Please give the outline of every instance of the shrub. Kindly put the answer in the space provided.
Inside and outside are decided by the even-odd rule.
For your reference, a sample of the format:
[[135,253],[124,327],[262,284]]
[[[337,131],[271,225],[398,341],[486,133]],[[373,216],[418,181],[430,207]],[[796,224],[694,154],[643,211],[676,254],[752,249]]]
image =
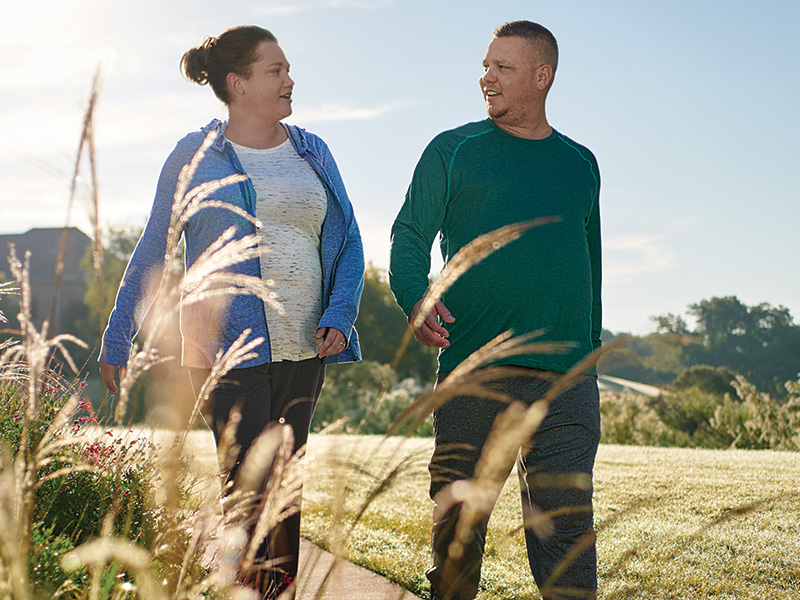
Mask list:
[[[402,411],[412,403],[414,399],[431,388],[421,385],[416,379],[408,378],[398,381],[390,366],[373,361],[364,361],[360,363],[340,365],[326,371],[326,380],[316,408],[311,430],[318,431],[341,417],[347,418],[346,431],[373,434],[385,434]],[[417,431],[416,435],[426,436],[432,434],[432,421],[428,418]]]
[[692,386],[663,394],[657,398],[648,398],[630,393],[602,395],[601,406],[603,441],[607,443],[723,449],[729,448],[750,449],[800,450],[800,380],[785,383],[788,396],[781,400],[759,391],[742,376],[733,381],[734,394],[715,394],[696,386]]
[[604,394],[600,402],[602,437],[602,442],[630,445],[675,446],[690,446],[691,439],[689,435],[666,424],[654,407],[652,399],[629,392],[618,394]]
[[736,379],[736,374],[725,367],[713,367],[705,365],[695,365],[683,371],[675,380],[673,385],[676,390],[683,390],[694,387],[704,392],[720,396],[727,394],[734,399],[740,399],[733,384]]
[[785,450],[800,451],[800,380],[787,382],[785,386],[789,393],[785,399],[779,401],[767,394],[760,392],[743,377],[738,377],[734,383],[738,396],[744,399],[741,403],[725,402],[715,412],[712,422],[715,429],[723,433],[731,440],[730,447],[741,448]]
[[[76,463],[89,465],[93,470],[70,470],[57,478],[45,482],[38,488],[34,518],[52,528],[56,534],[67,534],[77,544],[100,535],[103,518],[111,511],[115,512],[114,533],[137,541],[144,533],[143,524],[146,516],[153,518],[152,512],[147,509],[147,481],[152,470],[150,456],[151,450],[144,440],[136,439],[125,442],[112,431],[108,430],[101,434],[97,431],[98,439],[79,449],[68,447],[59,459],[46,466],[40,474],[40,478]],[[80,434],[82,428],[75,426],[70,435]],[[146,535],[140,542],[147,547],[149,541]],[[137,452],[137,444],[145,445]]]
[[[69,385],[56,373],[45,370],[37,399],[34,416],[26,430],[24,413],[30,391],[27,373],[7,363],[0,379],[0,444],[5,447],[7,457],[15,456],[17,464],[30,464],[31,459],[20,455],[23,440],[27,439],[29,449],[38,454],[45,447],[50,448],[42,457],[36,459],[38,485],[31,489],[33,503],[30,515],[29,576],[36,597],[49,597],[63,585],[81,586],[86,584],[86,569],[66,573],[61,566],[62,557],[90,538],[99,536],[106,515],[113,515],[112,533],[148,546],[158,521],[158,512],[148,506],[148,482],[154,471],[154,447],[149,442],[139,439],[125,439],[118,433],[100,428],[91,406],[87,401],[76,402],[77,410],[66,416],[61,427],[56,427],[49,438],[45,437],[72,395],[81,393],[84,386],[79,382]],[[17,471],[10,464],[0,466],[9,474]]]

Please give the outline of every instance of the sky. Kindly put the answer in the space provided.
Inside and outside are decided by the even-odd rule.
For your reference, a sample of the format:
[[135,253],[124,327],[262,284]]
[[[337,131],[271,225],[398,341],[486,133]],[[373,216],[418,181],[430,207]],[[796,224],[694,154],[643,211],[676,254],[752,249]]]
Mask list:
[[[0,233],[24,232],[33,227],[61,227],[67,221],[89,233],[86,184],[79,188],[78,200],[68,216],[69,183],[94,72],[100,67],[103,81],[94,122],[102,226],[143,227],[161,166],[179,138],[227,112],[209,88],[185,82],[178,71],[182,52],[233,25],[258,24],[275,33],[292,65],[294,113],[288,120],[320,135],[330,146],[347,186],[362,232],[367,261],[388,268],[389,232],[422,149],[438,132],[486,117],[478,80],[492,28],[508,20],[527,19],[546,25],[560,41],[560,64],[548,102],[548,119],[556,129],[592,149],[600,163],[604,280],[604,325],[608,330],[642,335],[656,329],[651,316],[684,313],[689,305],[714,296],[736,296],[745,304],[785,305],[800,324],[800,187],[799,182],[800,4],[794,0],[573,1],[499,0],[325,0],[171,1],[43,0],[6,6],[0,48],[0,128],[7,138],[0,151]],[[434,266],[442,266],[435,244]]]

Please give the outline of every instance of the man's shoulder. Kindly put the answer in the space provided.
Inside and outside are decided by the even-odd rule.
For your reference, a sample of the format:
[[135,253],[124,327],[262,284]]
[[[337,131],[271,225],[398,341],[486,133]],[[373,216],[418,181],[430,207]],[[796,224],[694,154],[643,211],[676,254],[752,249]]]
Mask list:
[[440,133],[431,140],[430,146],[453,149],[460,145],[463,142],[469,139],[481,136],[492,131],[492,126],[487,118],[480,121],[467,123]]
[[589,148],[560,132],[556,130],[555,133],[558,140],[579,154],[585,159],[595,164],[597,162],[594,154]]

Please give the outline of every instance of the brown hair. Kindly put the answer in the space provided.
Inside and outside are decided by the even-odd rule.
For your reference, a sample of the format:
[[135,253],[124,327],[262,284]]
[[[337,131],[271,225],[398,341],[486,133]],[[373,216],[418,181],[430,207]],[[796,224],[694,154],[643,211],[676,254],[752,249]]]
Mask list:
[[227,84],[227,74],[233,73],[246,78],[250,75],[252,65],[257,59],[257,48],[263,42],[277,42],[277,38],[269,31],[257,26],[248,25],[229,28],[217,37],[208,37],[198,46],[192,47],[183,54],[180,65],[183,77],[200,85],[210,84],[216,96],[225,104],[229,103]]
[[515,36],[523,38],[529,41],[541,60],[552,67],[554,75],[558,65],[558,45],[555,37],[548,29],[539,24],[525,20],[519,20],[504,23],[495,29],[491,34],[496,38],[510,36]]

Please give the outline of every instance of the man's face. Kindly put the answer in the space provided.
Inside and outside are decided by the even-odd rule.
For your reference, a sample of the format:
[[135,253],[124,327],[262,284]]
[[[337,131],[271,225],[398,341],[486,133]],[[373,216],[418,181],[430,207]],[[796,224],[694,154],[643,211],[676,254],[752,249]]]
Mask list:
[[540,98],[544,90],[537,84],[537,70],[542,66],[529,42],[523,38],[515,36],[505,36],[498,38],[494,38],[489,45],[483,64],[484,71],[480,83],[486,105],[488,115],[498,124],[507,124],[512,126],[524,124],[526,118],[532,114],[537,98]]

